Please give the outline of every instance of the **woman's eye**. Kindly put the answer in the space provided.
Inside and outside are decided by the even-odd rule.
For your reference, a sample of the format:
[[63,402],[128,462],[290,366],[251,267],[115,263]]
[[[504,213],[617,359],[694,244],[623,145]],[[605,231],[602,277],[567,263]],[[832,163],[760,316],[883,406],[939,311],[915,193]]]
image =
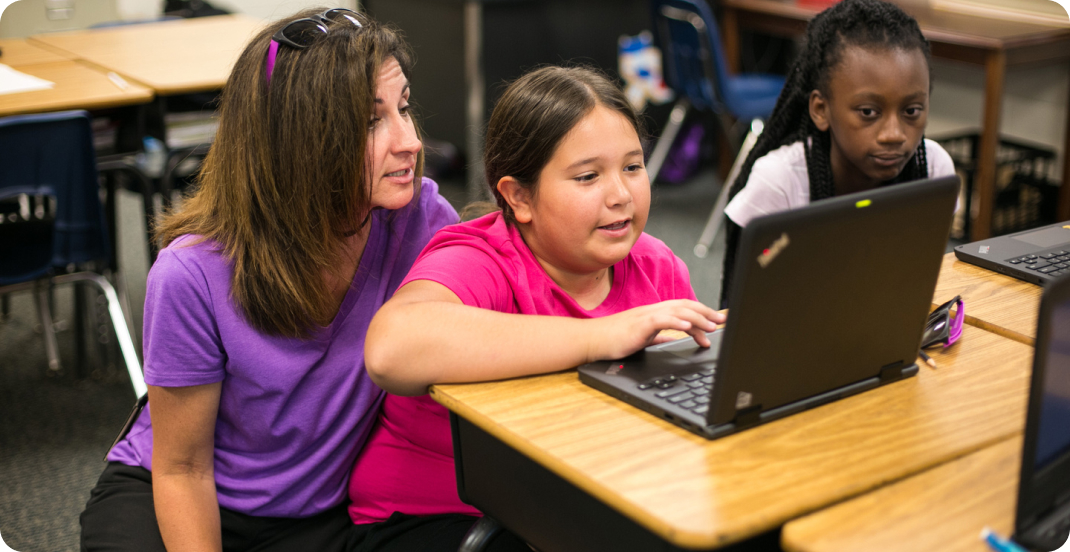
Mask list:
[[587,173],[574,178],[579,182],[589,182],[593,180],[597,177],[597,173]]
[[377,117],[373,117],[369,122],[368,127],[370,129],[374,129],[378,124],[381,119],[381,118]]
[[865,118],[870,118],[874,117],[877,113],[875,109],[871,108],[861,108],[857,111]]
[[635,172],[641,170],[643,167],[643,165],[639,163],[635,163],[635,164],[628,165],[625,169],[626,172]]
[[919,107],[908,107],[905,111],[907,116],[912,117],[916,117],[921,115],[923,108]]
[[411,105],[405,105],[399,108],[400,113],[404,116],[409,116],[411,113],[411,109],[412,109]]

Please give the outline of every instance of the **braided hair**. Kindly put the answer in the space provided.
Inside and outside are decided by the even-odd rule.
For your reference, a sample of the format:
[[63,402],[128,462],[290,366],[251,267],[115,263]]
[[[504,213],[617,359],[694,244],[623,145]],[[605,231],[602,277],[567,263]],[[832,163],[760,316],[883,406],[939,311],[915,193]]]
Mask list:
[[[746,186],[756,160],[780,147],[802,141],[806,158],[811,202],[835,196],[835,189],[830,159],[831,143],[829,131],[820,131],[809,116],[810,93],[816,89],[828,96],[829,75],[841,60],[846,46],[878,47],[883,49],[920,50],[924,55],[928,66],[931,57],[929,43],[922,34],[916,21],[896,6],[881,0],[845,0],[817,15],[808,25],[804,47],[790,71],[772,113],[755,145],[748,155],[729,191],[729,201]],[[727,249],[724,260],[721,302],[726,305],[741,228],[725,215]],[[926,178],[929,175],[924,140],[919,143],[915,154],[898,176],[884,185]]]

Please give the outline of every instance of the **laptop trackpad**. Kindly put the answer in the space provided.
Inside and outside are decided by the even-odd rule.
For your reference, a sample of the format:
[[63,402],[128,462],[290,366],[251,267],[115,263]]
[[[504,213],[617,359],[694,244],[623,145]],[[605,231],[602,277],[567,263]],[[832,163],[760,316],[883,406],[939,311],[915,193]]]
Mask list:
[[1028,233],[1018,236],[1012,239],[1025,242],[1035,246],[1046,248],[1053,247],[1067,242],[1069,233],[1062,227],[1055,227]]
[[671,353],[677,356],[696,363],[715,362],[718,358],[720,346],[723,334],[723,330],[718,330],[706,334],[712,345],[708,348],[700,348],[691,337],[654,346],[648,348],[648,350],[662,351]]

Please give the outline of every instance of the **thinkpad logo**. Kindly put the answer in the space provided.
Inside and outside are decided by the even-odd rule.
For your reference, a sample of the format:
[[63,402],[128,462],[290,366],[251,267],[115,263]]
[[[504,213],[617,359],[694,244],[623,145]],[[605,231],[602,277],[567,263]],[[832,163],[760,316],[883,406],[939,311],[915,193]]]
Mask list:
[[766,268],[790,243],[790,239],[786,233],[782,233],[782,235],[776,240],[758,256],[757,260],[762,268]]
[[990,246],[985,245],[979,247],[979,253],[982,254],[988,254],[989,252]]

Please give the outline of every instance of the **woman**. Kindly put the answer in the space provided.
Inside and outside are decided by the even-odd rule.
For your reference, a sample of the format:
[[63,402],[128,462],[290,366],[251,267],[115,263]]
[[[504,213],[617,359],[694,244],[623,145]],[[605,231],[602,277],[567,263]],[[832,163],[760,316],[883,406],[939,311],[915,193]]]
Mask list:
[[363,345],[370,318],[391,295],[433,233],[458,218],[430,180],[421,180],[421,144],[409,105],[411,54],[399,35],[354,11],[304,12],[269,26],[252,40],[238,59],[223,93],[218,134],[199,177],[199,187],[180,212],[163,216],[155,232],[165,246],[149,275],[145,312],[144,346],[149,405],[129,433],[108,455],[109,461],[82,516],[82,550],[342,550],[351,527],[343,502],[350,469],[374,422],[383,393],[364,372]]

